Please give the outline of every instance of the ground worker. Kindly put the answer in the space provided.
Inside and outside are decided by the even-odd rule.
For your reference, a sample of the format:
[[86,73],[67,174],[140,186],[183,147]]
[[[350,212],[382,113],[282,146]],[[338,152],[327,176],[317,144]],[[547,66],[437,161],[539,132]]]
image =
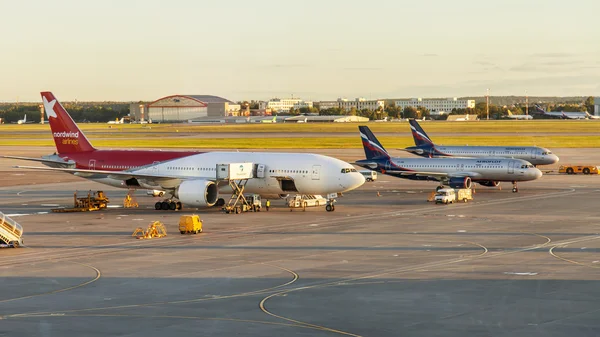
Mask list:
[[266,210],[269,211],[270,205],[270,200],[267,199],[266,204]]

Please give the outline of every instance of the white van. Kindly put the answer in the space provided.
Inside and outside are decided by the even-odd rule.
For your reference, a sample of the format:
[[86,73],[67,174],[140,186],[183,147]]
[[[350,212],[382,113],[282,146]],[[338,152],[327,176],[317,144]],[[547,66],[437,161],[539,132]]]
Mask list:
[[366,170],[362,170],[364,171],[360,171],[360,172],[365,178],[367,182],[372,182],[376,180],[377,180],[377,173],[376,171]]

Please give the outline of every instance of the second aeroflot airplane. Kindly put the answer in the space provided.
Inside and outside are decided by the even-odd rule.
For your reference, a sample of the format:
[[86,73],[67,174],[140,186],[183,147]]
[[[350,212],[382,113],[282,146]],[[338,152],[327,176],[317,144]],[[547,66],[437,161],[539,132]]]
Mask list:
[[174,197],[155,204],[156,209],[170,210],[180,209],[183,204],[194,207],[211,207],[218,201],[219,185],[216,179],[216,164],[246,163],[250,162],[257,164],[257,178],[250,179],[245,186],[245,192],[271,197],[288,194],[322,195],[350,191],[362,185],[365,181],[364,177],[347,163],[331,157],[316,154],[304,153],[228,152],[190,152],[123,150],[98,150],[94,148],[63,107],[50,92],[42,92],[42,97],[58,152],[58,154],[37,158],[3,156],[8,158],[37,161],[51,167],[16,166],[17,168],[67,172],[94,181],[116,187],[131,189],[153,189],[166,191]]
[[498,157],[520,159],[525,160],[536,166],[539,165],[549,165],[558,162],[559,158],[548,149],[534,146],[443,146],[434,144],[433,142],[416,121],[411,119],[409,121],[412,133],[416,146],[403,149],[404,150],[425,157]]
[[367,126],[358,126],[365,153],[367,159],[355,161],[355,164],[366,168],[402,178],[414,180],[427,180],[438,181],[453,188],[470,188],[474,181],[481,185],[491,187],[498,186],[500,182],[508,181],[513,183],[513,192],[518,192],[517,182],[534,180],[542,177],[542,172],[526,161],[518,159],[497,158],[408,158],[391,157]]

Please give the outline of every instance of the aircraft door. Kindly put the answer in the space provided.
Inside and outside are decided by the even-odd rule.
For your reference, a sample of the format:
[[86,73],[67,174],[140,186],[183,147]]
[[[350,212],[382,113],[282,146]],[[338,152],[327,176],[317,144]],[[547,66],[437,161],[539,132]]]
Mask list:
[[514,166],[516,162],[512,160],[510,162],[509,160],[508,167],[508,174],[514,174]]
[[263,164],[258,164],[256,170],[256,177],[259,178],[265,178],[265,165]]
[[88,169],[93,170],[95,170],[96,160],[94,159],[90,159],[89,162]]
[[158,161],[154,161],[153,164],[152,168],[152,172],[155,174],[158,174],[159,170],[158,164],[161,162]]
[[531,159],[536,159],[536,154],[537,156],[536,149],[532,149],[531,152]]
[[313,165],[312,168],[312,180],[320,180],[320,173],[321,165]]

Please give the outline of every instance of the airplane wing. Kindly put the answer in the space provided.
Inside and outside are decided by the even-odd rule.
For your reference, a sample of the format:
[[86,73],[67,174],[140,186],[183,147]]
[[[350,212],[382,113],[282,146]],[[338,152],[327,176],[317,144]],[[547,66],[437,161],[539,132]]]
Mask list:
[[13,159],[29,161],[41,162],[41,163],[50,165],[53,167],[74,168],[75,166],[75,162],[70,160],[69,161],[40,158],[23,157],[19,156],[8,156],[2,155],[4,156],[0,156],[0,158]]
[[97,175],[104,176],[115,179],[123,180],[134,179],[141,180],[151,185],[154,185],[162,187],[166,189],[176,187],[184,180],[190,179],[190,177],[177,176],[173,175],[163,175],[147,173],[140,173],[125,171],[90,170],[85,169],[65,168],[40,167],[30,166],[14,166],[14,168],[34,170],[49,171],[72,173],[82,177],[89,177]]
[[407,171],[393,170],[389,171],[385,170],[384,174],[400,176],[411,176],[428,177],[440,181],[447,181],[452,178],[460,178],[469,177],[472,179],[476,179],[480,178],[481,174],[474,172],[456,172],[448,173],[438,172],[416,171]]

